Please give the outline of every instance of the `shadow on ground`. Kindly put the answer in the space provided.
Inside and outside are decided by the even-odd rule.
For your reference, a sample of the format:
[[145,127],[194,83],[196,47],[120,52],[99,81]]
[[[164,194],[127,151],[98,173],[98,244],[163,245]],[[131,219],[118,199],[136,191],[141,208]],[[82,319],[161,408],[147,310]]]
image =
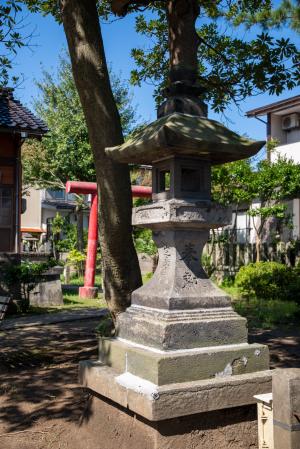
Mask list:
[[[86,390],[80,388],[77,383],[78,361],[86,359],[97,358],[97,342],[94,330],[98,323],[98,319],[90,319],[83,321],[78,321],[0,332],[0,447],[7,449],[69,449],[69,437],[75,426],[79,424],[87,407],[89,396]],[[269,331],[265,330],[252,331],[249,340],[268,344],[270,348],[272,368],[279,367],[300,367],[300,329],[287,329]]]
[[271,368],[300,368],[300,332],[299,328],[296,328],[294,328],[267,330],[253,330],[249,336],[249,342],[255,342],[269,345],[270,351],[270,360]]
[[96,349],[97,343],[94,330],[98,322],[97,320],[77,321],[4,332],[0,333],[0,438],[3,433],[26,431],[36,424],[50,419],[52,423],[56,420],[60,424],[65,424],[69,422],[78,422],[83,412],[88,396],[86,392],[77,385],[78,361],[86,359],[96,358],[97,353]]

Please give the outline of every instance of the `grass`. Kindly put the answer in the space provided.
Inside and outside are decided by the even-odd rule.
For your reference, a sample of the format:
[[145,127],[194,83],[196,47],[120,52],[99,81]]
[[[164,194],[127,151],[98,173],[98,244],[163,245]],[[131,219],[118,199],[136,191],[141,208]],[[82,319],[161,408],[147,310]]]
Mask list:
[[64,294],[64,306],[62,306],[66,309],[70,308],[95,307],[106,307],[106,303],[103,297],[103,294],[100,294],[98,298],[94,299],[85,299],[81,298],[76,294],[74,294],[69,292],[66,294]]
[[298,304],[292,301],[270,300],[262,300],[255,298],[248,299],[250,300],[241,299],[233,301],[233,306],[237,313],[247,318],[249,328],[273,328],[279,325],[283,325],[290,326],[299,324],[300,312],[300,308]]
[[[69,285],[79,286],[83,286],[84,284],[84,277],[82,276],[80,277],[74,277],[70,279],[70,281]],[[101,287],[102,283],[102,279],[101,275],[96,275],[95,280],[95,286],[97,287]],[[62,275],[61,280],[62,284],[64,284],[64,278]]]
[[292,301],[270,300],[259,299],[255,297],[247,299],[241,297],[241,295],[238,289],[233,283],[221,285],[221,288],[227,292],[232,298],[232,304],[236,312],[247,319],[249,328],[273,328],[279,325],[289,326],[294,325],[299,325],[300,321],[300,307],[297,303]]
[[230,295],[233,300],[237,300],[240,299],[240,295],[241,296],[237,287],[233,285],[223,285],[223,284],[219,287],[223,290]]
[[[99,297],[95,299],[84,299],[79,297],[77,293],[71,292],[66,292],[63,294],[64,304],[61,306],[55,306],[47,307],[43,308],[34,306],[30,306],[28,313],[23,314],[23,316],[31,314],[58,313],[56,312],[67,310],[73,310],[83,308],[103,308],[108,307],[104,299],[103,294],[99,294]],[[83,285],[83,278],[79,277],[71,279],[70,285],[78,286]],[[143,276],[143,283],[146,283],[152,277],[153,273],[148,273]],[[100,275],[97,274],[95,284],[97,286],[101,286],[102,281]],[[21,316],[22,314],[17,314],[17,316]]]
[[[7,318],[18,317],[23,316],[43,314],[54,313],[67,310],[74,310],[84,308],[106,308],[107,306],[103,296],[103,294],[99,294],[99,297],[95,299],[86,299],[80,298],[76,292],[69,291],[67,292],[63,292],[63,296],[64,304],[59,306],[40,307],[34,306],[30,306],[27,313],[13,313],[7,316]],[[84,281],[83,277],[73,277],[68,285],[79,286],[83,285]],[[96,275],[95,286],[101,287],[102,282],[101,275]],[[152,277],[153,273],[148,273],[143,276],[143,283],[145,283]]]
[[43,308],[34,306],[30,306],[28,313],[29,314],[55,313],[60,311],[80,309],[83,308],[101,308],[106,307],[106,303],[101,293],[98,298],[92,299],[80,298],[77,293],[69,292],[63,295],[64,304],[60,306],[55,306],[47,307]]
[[71,310],[77,310],[83,308],[106,308],[106,303],[101,293],[98,298],[94,299],[90,299],[80,298],[77,293],[69,292],[65,294],[64,293],[63,298],[64,304],[59,306],[40,307],[34,306],[30,306],[27,313],[20,313],[10,314],[5,317],[9,318],[32,315],[55,313],[62,311]]

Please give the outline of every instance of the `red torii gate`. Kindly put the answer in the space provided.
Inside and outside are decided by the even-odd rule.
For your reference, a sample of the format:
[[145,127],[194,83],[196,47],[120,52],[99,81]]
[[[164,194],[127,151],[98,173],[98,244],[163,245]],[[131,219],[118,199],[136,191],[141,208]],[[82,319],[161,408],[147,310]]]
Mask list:
[[[97,298],[98,290],[95,286],[96,259],[97,257],[98,233],[98,201],[97,184],[92,182],[67,181],[66,186],[66,193],[74,193],[87,195],[91,193],[91,207],[89,221],[87,255],[84,280],[84,286],[79,288],[79,296],[83,298]],[[139,186],[132,186],[132,197],[143,197],[150,198],[152,194],[152,190],[151,187]]]

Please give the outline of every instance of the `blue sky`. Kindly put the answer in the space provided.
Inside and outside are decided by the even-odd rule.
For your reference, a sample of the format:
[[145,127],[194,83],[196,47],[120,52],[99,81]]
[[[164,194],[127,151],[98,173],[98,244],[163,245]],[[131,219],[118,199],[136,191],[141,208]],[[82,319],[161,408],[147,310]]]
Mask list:
[[[42,77],[42,68],[55,73],[60,55],[66,47],[66,41],[63,28],[56,23],[51,16],[43,17],[39,14],[26,13],[25,21],[28,32],[33,30],[32,49],[24,48],[20,50],[15,60],[15,73],[24,75],[24,81],[15,93],[18,98],[28,106],[32,108],[32,99],[39,94],[34,82]],[[134,32],[134,16],[129,16],[124,19],[117,20],[109,24],[102,24],[102,30],[107,59],[116,74],[120,74],[122,78],[126,79],[130,78],[130,71],[134,67],[134,63],[130,56],[130,50],[137,45],[137,40],[141,46],[147,46],[147,40]],[[255,119],[249,119],[244,116],[245,111],[295,95],[300,94],[300,87],[287,92],[279,97],[265,94],[245,100],[239,112],[234,106],[226,110],[226,116],[231,120],[226,122],[224,118],[209,111],[209,117],[221,121],[234,130],[241,134],[245,134],[259,140],[265,140],[265,125]],[[152,95],[152,87],[144,83],[140,88],[132,88],[133,96],[133,101],[136,105],[138,113],[144,121],[154,120],[156,116],[154,101]],[[287,37],[287,31],[284,36]]]

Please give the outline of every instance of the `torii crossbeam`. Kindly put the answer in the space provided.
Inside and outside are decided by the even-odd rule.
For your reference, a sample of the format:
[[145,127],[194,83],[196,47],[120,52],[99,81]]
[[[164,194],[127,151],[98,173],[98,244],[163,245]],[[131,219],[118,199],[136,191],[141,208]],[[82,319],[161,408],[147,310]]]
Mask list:
[[[84,286],[79,288],[79,296],[82,298],[96,298],[98,294],[98,289],[95,285],[96,262],[97,256],[98,234],[98,199],[97,184],[93,182],[68,181],[66,184],[66,193],[74,193],[86,195],[91,194],[91,207],[89,221],[87,254],[84,281]],[[138,197],[151,198],[152,192],[151,187],[139,186],[132,186],[132,197]]]

